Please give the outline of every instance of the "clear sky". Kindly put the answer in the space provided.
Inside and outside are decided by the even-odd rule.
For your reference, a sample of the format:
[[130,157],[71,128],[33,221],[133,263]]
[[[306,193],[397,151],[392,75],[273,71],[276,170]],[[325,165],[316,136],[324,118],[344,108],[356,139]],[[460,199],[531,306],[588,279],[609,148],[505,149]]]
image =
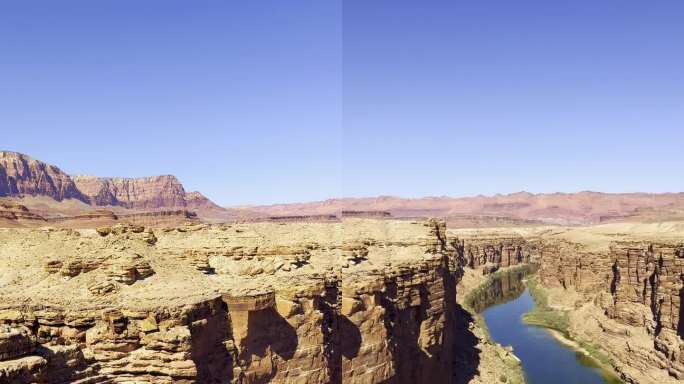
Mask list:
[[521,0],[517,1],[299,0],[277,1],[44,1],[0,1],[0,148],[20,151],[62,167],[67,173],[130,177],[173,173],[191,190],[199,190],[223,205],[317,200],[342,196],[398,195],[402,196],[495,194],[524,190],[535,192],[594,190],[605,191],[684,191],[684,2],[677,0],[653,2],[586,0],[567,2]]

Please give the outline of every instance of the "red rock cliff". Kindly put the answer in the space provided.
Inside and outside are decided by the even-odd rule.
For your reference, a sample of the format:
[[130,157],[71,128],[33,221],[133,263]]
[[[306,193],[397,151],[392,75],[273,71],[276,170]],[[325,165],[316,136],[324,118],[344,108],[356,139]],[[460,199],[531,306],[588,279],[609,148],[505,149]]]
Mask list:
[[135,209],[152,209],[168,207],[186,207],[186,194],[182,184],[172,175],[159,176],[140,178],[101,178],[90,176],[74,176],[75,186],[87,197],[89,204],[100,206],[109,205]]
[[198,192],[186,193],[184,187],[175,176],[167,175],[138,178],[102,178],[94,176],[70,176],[54,166],[34,159],[26,155],[14,152],[0,151],[0,197],[39,196],[46,196],[58,201],[66,199],[76,199],[94,206],[116,206],[139,210],[155,210],[165,208],[192,210],[221,219],[230,216],[226,209],[219,206]]
[[49,196],[58,201],[69,198],[73,198],[85,201],[85,198],[78,189],[71,178],[57,167],[44,163],[22,154],[14,152],[0,151],[0,196],[33,195]]

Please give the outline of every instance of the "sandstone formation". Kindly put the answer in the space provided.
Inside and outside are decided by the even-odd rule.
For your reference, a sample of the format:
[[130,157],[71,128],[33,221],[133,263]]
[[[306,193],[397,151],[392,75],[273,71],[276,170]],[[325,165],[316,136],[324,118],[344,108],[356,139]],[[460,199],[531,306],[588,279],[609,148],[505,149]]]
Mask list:
[[196,211],[206,211],[217,210],[221,211],[226,210],[213,202],[201,193],[197,191],[185,193],[184,199],[185,201],[185,207],[191,210]]
[[58,201],[71,198],[76,199],[84,199],[84,197],[78,189],[71,178],[57,167],[43,163],[23,154],[14,152],[0,151],[0,197],[19,195],[41,195],[48,196]]
[[[85,204],[79,211],[69,215],[60,214],[61,209],[51,209],[50,204],[43,204],[40,215],[45,218],[69,216],[100,215],[95,210],[87,207],[106,207],[120,211],[131,210],[122,214],[136,214],[143,212],[163,210],[170,211],[186,210],[195,212],[211,221],[225,221],[249,215],[249,212],[242,210],[231,210],[220,207],[198,192],[187,193],[175,176],[168,175],[140,178],[101,178],[93,176],[69,176],[56,167],[15,152],[0,152],[0,197],[14,197],[39,196],[48,197],[58,202],[73,200]],[[78,209],[72,204],[71,212]]]
[[461,265],[449,248],[443,221],[400,222],[351,219],[332,223],[259,223],[217,226],[199,224],[161,230],[123,224],[94,230],[0,229],[0,258],[3,272],[0,276],[0,382],[85,382],[362,383],[467,382],[474,372],[455,369],[460,351],[472,349],[473,336],[457,325],[456,285]]
[[173,175],[158,176],[134,179],[122,178],[101,178],[90,176],[75,176],[73,179],[77,187],[86,197],[90,204],[98,206],[119,206],[134,209],[153,209],[167,207],[182,207],[186,206],[185,193],[182,185]]
[[10,200],[0,199],[0,225],[5,226],[10,226],[14,227],[21,226],[41,225],[46,223],[46,219],[41,216],[31,212],[24,206]]

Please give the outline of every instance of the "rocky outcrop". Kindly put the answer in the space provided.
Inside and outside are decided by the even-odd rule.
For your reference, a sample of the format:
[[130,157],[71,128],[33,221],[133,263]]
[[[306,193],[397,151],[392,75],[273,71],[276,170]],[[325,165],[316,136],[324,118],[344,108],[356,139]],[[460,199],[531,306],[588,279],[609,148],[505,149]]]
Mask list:
[[28,210],[25,206],[9,200],[0,199],[0,220],[3,220],[7,223],[19,226],[23,226],[40,225],[46,223],[46,219],[43,217]]
[[0,197],[6,196],[29,195],[34,196],[38,195],[50,197],[58,201],[71,198],[82,200],[85,199],[71,178],[57,167],[43,163],[23,154],[14,152],[0,151]]
[[156,231],[128,224],[89,230],[0,230],[2,270],[0,277],[0,328],[0,382],[36,382],[265,383],[397,383],[466,381],[473,372],[456,370],[457,347],[472,348],[472,338],[464,338],[457,324],[456,286],[460,267],[449,247],[443,221],[413,222],[349,220],[329,223],[257,223],[226,226],[192,225]]

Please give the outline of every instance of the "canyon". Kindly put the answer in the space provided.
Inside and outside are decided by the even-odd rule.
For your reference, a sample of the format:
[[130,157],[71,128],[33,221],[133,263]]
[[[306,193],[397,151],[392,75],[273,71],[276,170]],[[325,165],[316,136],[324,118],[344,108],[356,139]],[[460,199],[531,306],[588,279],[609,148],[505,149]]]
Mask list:
[[[657,223],[618,223],[580,227],[527,227],[488,229],[459,229],[447,231],[466,268],[480,268],[483,274],[492,273],[503,267],[529,262],[539,267],[537,274],[541,288],[548,297],[548,314],[554,321],[542,321],[537,324],[557,329],[563,336],[594,352],[594,357],[618,375],[623,381],[631,383],[674,383],[684,381],[684,316],[682,306],[684,299],[684,222],[661,222]],[[484,280],[480,275],[468,284],[472,286]],[[473,280],[472,272],[466,271],[465,277]]]
[[526,381],[516,352],[491,340],[477,310],[492,299],[483,289],[497,273],[535,265],[534,285],[547,301],[536,324],[554,329],[627,383],[672,383],[684,381],[684,223],[679,215],[684,203],[683,194],[516,194],[487,197],[403,199],[390,197],[367,199],[335,199],[328,202],[230,208],[220,207],[198,192],[187,192],[174,176],[158,176],[136,179],[69,176],[56,167],[14,152],[0,153],[0,383],[383,383],[521,383]]
[[552,306],[568,316],[568,337],[598,346],[614,370],[628,383],[673,383],[682,380],[684,357],[681,305],[684,267],[684,223],[612,224],[590,227],[531,227],[476,229],[448,229],[444,220],[394,220],[350,218],[332,222],[245,223],[208,225],[199,223],[159,228],[124,223],[92,229],[22,228],[0,229],[2,272],[0,276],[0,382],[88,383],[92,382],[343,383],[402,383],[425,382],[486,383],[520,375],[514,352],[491,342],[463,299],[494,272],[531,264],[539,265],[538,277],[548,291]]

